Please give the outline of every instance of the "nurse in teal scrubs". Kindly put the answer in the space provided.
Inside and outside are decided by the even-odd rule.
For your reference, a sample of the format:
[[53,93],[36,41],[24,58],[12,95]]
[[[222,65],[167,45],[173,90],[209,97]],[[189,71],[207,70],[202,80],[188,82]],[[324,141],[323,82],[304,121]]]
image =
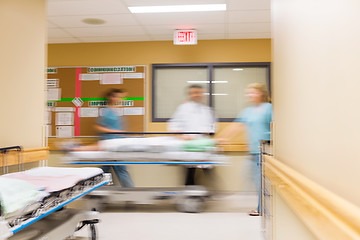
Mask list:
[[[248,137],[249,152],[251,157],[252,167],[252,175],[259,195],[260,197],[260,182],[261,178],[260,165],[260,140],[270,140],[270,124],[272,121],[272,104],[270,103],[269,95],[266,87],[264,84],[254,83],[248,86],[246,90],[246,96],[252,104],[252,106],[246,108],[240,113],[232,124],[216,136],[220,143],[229,140],[241,132],[246,130]],[[259,216],[259,203],[258,205],[258,209],[254,210],[249,213],[252,216]]]
[[[124,124],[122,116],[118,116],[117,111],[117,104],[120,99],[124,97],[125,91],[118,89],[111,89],[106,95],[107,101],[107,105],[103,112],[102,116],[98,120],[96,126],[95,124],[95,129],[99,132],[101,140],[119,138],[123,136],[116,134],[108,134],[115,132],[120,132],[124,131]],[[125,165],[114,165],[112,167],[120,182],[121,186],[126,187],[135,187]],[[110,166],[103,166],[102,169],[106,172],[110,172]]]

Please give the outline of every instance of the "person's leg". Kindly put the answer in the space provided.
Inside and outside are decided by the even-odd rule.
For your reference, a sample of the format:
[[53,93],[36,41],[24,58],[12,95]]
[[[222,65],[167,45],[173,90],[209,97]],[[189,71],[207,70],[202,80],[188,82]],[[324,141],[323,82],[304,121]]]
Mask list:
[[252,178],[255,185],[258,197],[257,213],[261,212],[260,211],[261,192],[261,181],[260,162],[260,154],[252,154],[251,157],[251,164]]
[[114,166],[113,167],[114,171],[118,178],[122,187],[134,187],[134,184],[128,171],[127,172],[127,167],[124,165],[116,165]]
[[110,170],[110,166],[108,165],[102,165],[104,166],[100,166],[100,167],[104,172],[105,173],[111,173]]
[[196,168],[190,167],[185,167],[186,174],[185,181],[185,185],[195,185],[195,172]]

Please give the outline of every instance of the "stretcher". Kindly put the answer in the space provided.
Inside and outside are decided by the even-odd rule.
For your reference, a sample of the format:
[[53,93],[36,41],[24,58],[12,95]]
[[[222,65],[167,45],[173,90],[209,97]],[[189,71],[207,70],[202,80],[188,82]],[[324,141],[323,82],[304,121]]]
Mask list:
[[[122,148],[116,147],[117,151],[88,151],[68,152],[63,158],[65,162],[69,164],[86,165],[136,165],[140,164],[159,165],[183,165],[193,167],[209,167],[225,163],[227,158],[223,155],[219,153],[215,147],[206,148],[205,152],[193,151],[180,151],[177,143],[170,141],[164,141],[169,143],[170,147],[164,146],[164,142],[161,138],[161,147],[157,138],[148,138],[146,141],[139,141],[132,139],[128,142],[137,143],[147,143],[154,139],[155,142],[150,143],[151,147],[147,146],[131,146],[131,144],[123,143]],[[174,201],[178,210],[184,212],[201,212],[204,208],[204,204],[209,195],[209,191],[203,186],[166,187],[160,188],[149,187],[143,188],[136,187],[134,188],[125,188],[114,186],[105,186],[98,190],[93,192],[86,197],[92,205],[94,205],[101,209],[103,205],[124,202],[130,202],[138,204],[152,204],[156,200],[169,199]],[[124,139],[120,140],[125,142]]]
[[[95,225],[98,221],[98,212],[94,211],[86,211],[71,209],[67,209],[66,205],[102,186],[111,182],[111,175],[103,173],[102,169],[96,168],[67,168],[40,167],[13,173],[6,173],[0,176],[0,216],[0,239],[64,239],[73,235],[75,231],[86,225],[90,225],[91,235],[91,239],[96,239],[96,234]],[[7,151],[13,149],[7,147]],[[6,151],[1,152],[6,154]]]

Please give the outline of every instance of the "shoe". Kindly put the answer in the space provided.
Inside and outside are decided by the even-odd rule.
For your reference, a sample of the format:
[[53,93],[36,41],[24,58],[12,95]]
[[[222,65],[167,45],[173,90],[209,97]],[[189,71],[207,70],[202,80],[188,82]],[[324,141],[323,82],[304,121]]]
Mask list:
[[254,211],[249,212],[249,216],[260,216],[260,213],[256,210],[252,210]]

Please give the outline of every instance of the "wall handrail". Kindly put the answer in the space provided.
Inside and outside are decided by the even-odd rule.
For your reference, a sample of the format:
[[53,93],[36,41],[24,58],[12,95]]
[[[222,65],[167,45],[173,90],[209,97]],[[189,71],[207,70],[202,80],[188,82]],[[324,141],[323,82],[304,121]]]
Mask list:
[[293,169],[287,166],[283,163],[270,156],[264,155],[264,162],[263,164],[265,176],[270,180],[272,184],[289,206],[308,228],[312,233],[320,239],[328,240],[332,239],[337,240],[356,239],[360,239],[360,208],[314,182]]

